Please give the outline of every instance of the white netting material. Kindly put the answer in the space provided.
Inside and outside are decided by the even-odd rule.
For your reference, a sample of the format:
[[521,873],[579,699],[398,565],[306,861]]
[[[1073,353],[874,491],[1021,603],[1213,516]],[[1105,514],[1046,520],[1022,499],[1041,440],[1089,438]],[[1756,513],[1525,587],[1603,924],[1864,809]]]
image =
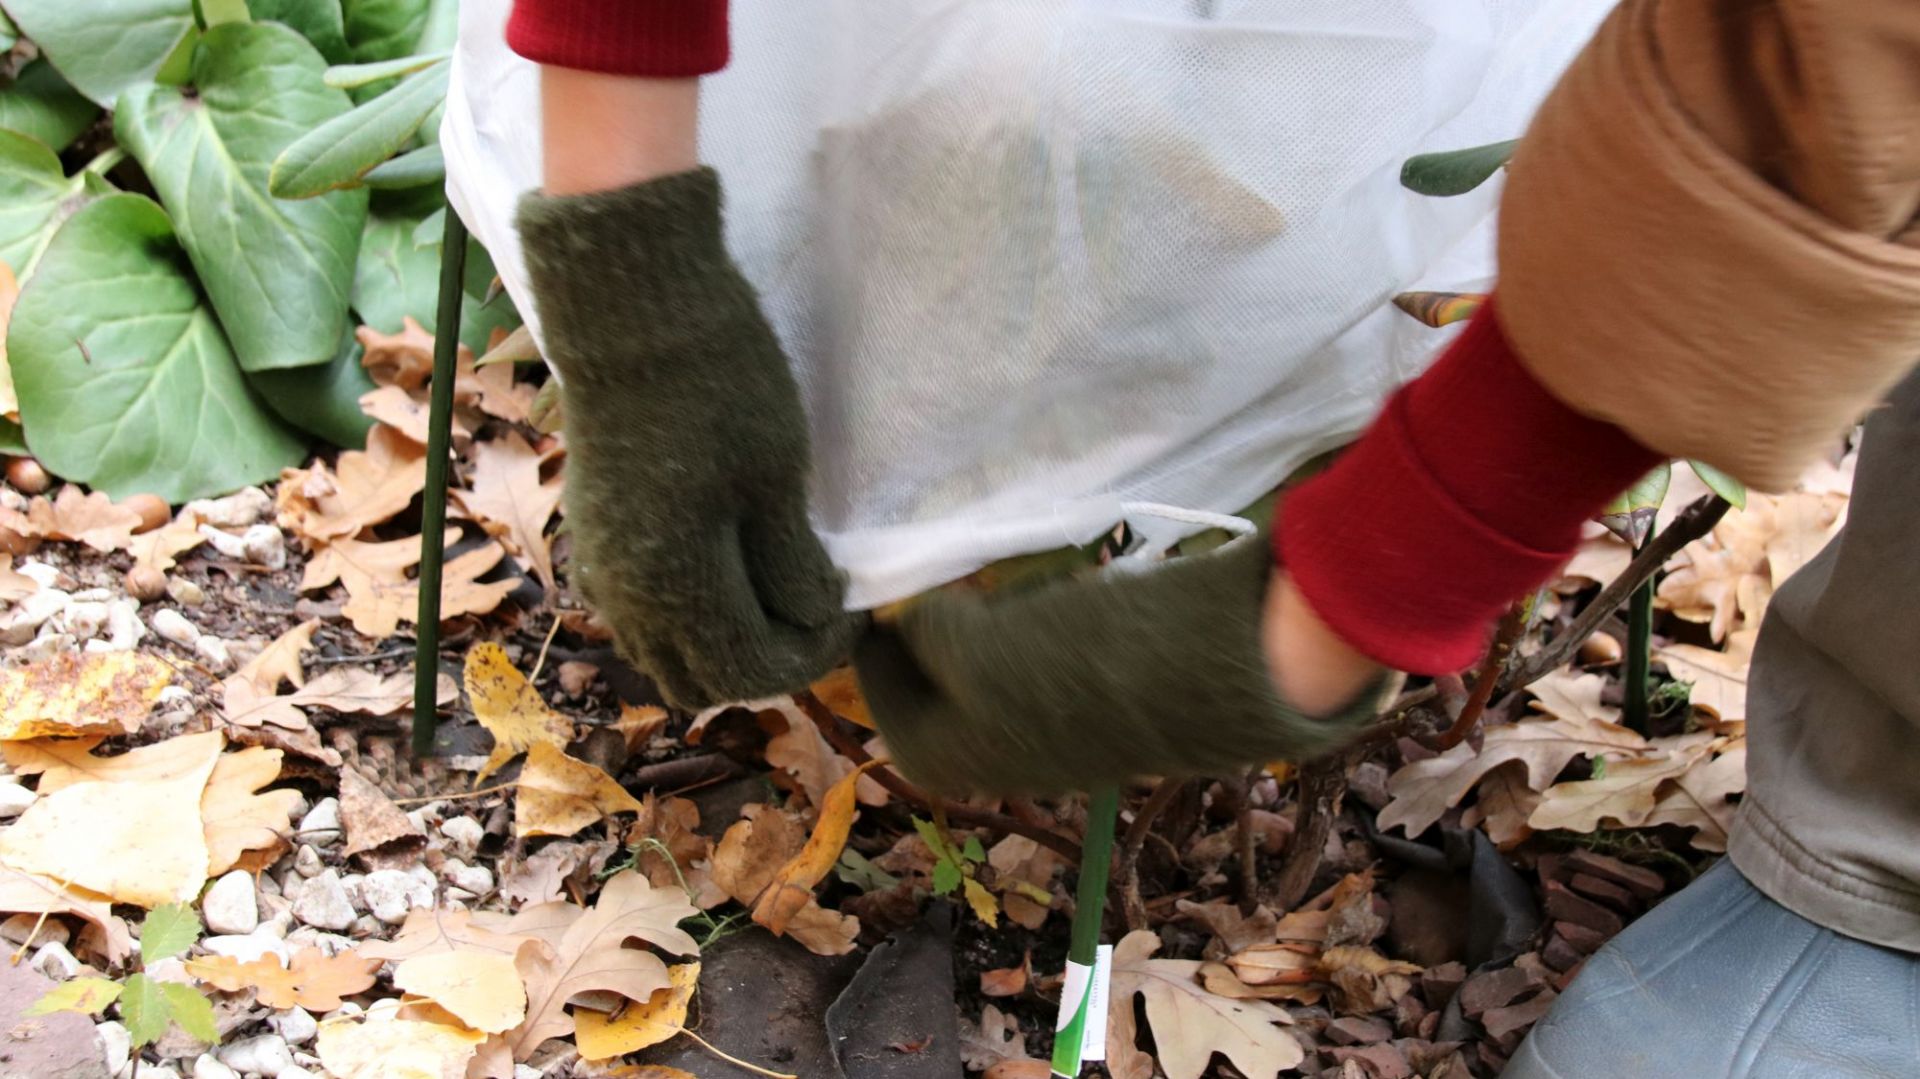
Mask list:
[[[793,359],[813,424],[815,519],[835,559],[853,575],[849,604],[860,608],[917,592],[1005,556],[1087,541],[1139,500],[1230,512],[1252,502],[1306,458],[1350,437],[1441,340],[1387,305],[1405,288],[1480,288],[1492,280],[1491,216],[1497,184],[1456,200],[1422,199],[1396,182],[1406,156],[1513,138],[1612,0],[733,0],[734,61],[703,88],[701,150],[726,183],[729,242]],[[509,0],[466,0],[443,136],[452,202],[490,252],[521,311],[533,314],[511,218],[515,201],[540,181],[537,76],[502,40]],[[1198,524],[1157,518],[1135,522],[1142,531],[1192,531]]]

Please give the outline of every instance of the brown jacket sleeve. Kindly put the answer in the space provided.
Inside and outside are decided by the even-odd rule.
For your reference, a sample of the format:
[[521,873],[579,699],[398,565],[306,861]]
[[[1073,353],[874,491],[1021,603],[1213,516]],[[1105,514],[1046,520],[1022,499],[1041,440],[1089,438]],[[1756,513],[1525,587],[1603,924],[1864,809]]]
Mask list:
[[1541,109],[1515,156],[1502,208],[1500,321],[1528,368],[1550,391],[1579,411],[1617,424],[1655,450],[1714,463],[1762,489],[1783,487],[1920,360],[1920,2],[1913,0],[1623,0]]

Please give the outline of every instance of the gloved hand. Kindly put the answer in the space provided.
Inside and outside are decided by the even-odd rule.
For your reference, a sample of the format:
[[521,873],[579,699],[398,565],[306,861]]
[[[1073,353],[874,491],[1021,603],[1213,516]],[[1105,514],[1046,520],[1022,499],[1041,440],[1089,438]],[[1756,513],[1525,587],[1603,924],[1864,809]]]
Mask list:
[[1281,701],[1261,646],[1263,602],[1272,565],[1265,537],[1248,535],[1206,554],[1182,557],[1136,572],[1110,570],[1094,578],[1057,581],[1030,591],[997,596],[940,592],[911,607],[894,626],[872,628],[855,648],[855,667],[868,707],[894,761],[908,778],[940,793],[1038,794],[1091,787],[1137,775],[1223,774],[1263,760],[1308,758],[1334,747],[1373,716],[1384,686],[1369,690],[1328,718],[1306,716]]
[[602,193],[556,197],[533,193],[522,202],[517,220],[550,361],[558,371],[569,452],[565,498],[580,581],[628,660],[654,678],[670,701],[688,710],[802,688],[845,657],[860,623],[842,607],[844,583],[809,524],[805,488],[810,458],[803,409],[787,362],[754,294],[723,247],[719,178],[701,168]]

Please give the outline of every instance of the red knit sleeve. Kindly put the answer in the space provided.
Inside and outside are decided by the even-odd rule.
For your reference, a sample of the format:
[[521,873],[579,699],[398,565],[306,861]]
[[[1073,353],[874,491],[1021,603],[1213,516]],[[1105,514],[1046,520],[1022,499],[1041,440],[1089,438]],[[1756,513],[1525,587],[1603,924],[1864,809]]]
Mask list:
[[725,67],[729,53],[727,0],[515,0],[507,31],[508,44],[517,53],[538,63],[635,77],[678,78],[705,75]]
[[1485,648],[1489,628],[1506,606],[1556,573],[1577,547],[1583,522],[1662,460],[1617,427],[1582,415],[1547,392],[1516,358],[1489,303],[1434,366],[1395,394],[1366,434],[1328,469],[1287,495],[1274,532],[1277,556],[1316,613],[1354,648],[1393,668],[1419,674],[1451,673],[1473,665]]

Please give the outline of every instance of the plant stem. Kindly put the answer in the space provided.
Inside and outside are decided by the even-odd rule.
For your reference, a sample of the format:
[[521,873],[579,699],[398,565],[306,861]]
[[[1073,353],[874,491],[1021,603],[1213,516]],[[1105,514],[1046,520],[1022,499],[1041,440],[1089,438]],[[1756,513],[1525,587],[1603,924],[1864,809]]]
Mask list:
[[1624,720],[1627,726],[1643,734],[1647,734],[1650,715],[1650,685],[1651,635],[1655,584],[1650,577],[1632,593],[1629,606],[1628,635],[1625,650]]
[[411,747],[417,762],[431,756],[437,722],[437,682],[441,590],[455,370],[459,336],[467,231],[457,212],[450,205],[445,209],[432,381],[425,482],[422,497],[422,546],[419,566],[414,708]]
[[[1114,836],[1118,813],[1118,786],[1108,784],[1090,793],[1068,958],[1070,964],[1088,969],[1087,983],[1078,1001],[1062,996],[1062,1017],[1059,1023],[1052,1058],[1052,1068],[1055,1075],[1078,1076],[1082,1062],[1089,1001],[1094,996],[1092,983],[1104,914]],[[1072,1015],[1063,1014],[1072,1007]]]
[[102,176],[125,160],[127,154],[125,150],[117,146],[108,148],[84,165],[81,171],[92,173]]

